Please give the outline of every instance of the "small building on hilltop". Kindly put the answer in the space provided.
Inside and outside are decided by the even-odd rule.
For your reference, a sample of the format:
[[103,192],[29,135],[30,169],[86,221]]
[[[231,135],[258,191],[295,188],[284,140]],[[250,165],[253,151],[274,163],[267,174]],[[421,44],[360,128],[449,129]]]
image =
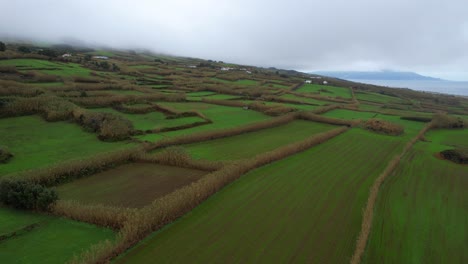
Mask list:
[[94,59],[100,59],[107,60],[110,59],[106,56],[93,56]]

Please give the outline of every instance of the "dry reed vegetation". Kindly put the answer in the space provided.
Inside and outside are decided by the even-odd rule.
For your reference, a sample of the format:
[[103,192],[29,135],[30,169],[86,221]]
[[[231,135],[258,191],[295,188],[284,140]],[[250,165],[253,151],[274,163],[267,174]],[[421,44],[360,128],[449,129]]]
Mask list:
[[138,155],[134,160],[141,162],[148,162],[161,164],[166,165],[182,167],[201,170],[210,171],[212,172],[220,169],[224,166],[224,162],[219,162],[204,160],[194,160],[189,153],[187,153],[185,149],[181,147],[168,147],[162,151],[155,154],[151,154],[145,153]]
[[348,120],[332,118],[319,115],[316,114],[312,112],[299,112],[298,114],[298,118],[300,119],[330,124],[335,125],[343,125],[353,127],[360,124],[362,122],[359,120]]
[[351,259],[350,264],[359,264],[366,247],[369,235],[371,231],[374,212],[374,210],[378,195],[380,187],[382,184],[395,169],[398,166],[401,159],[413,146],[417,141],[423,138],[425,133],[430,129],[434,127],[434,124],[431,122],[426,125],[414,138],[410,140],[404,148],[403,151],[392,159],[384,170],[377,178],[374,182],[370,189],[369,194],[366,205],[363,212],[363,216],[361,224],[361,230],[358,236],[356,244],[355,250]]
[[382,119],[371,118],[366,121],[363,125],[365,129],[378,133],[380,133],[388,135],[393,135],[395,136],[400,135],[404,133],[404,127],[401,125],[389,122],[390,121],[380,120]]

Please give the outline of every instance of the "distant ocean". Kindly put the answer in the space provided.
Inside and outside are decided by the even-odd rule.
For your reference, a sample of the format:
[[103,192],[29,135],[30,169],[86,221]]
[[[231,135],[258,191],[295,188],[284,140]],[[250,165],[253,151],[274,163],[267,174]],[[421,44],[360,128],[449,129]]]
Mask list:
[[448,94],[457,95],[468,96],[468,82],[437,81],[431,80],[427,81],[417,80],[363,80],[349,79],[350,81],[384,86],[400,88],[407,88],[415,90],[431,92]]

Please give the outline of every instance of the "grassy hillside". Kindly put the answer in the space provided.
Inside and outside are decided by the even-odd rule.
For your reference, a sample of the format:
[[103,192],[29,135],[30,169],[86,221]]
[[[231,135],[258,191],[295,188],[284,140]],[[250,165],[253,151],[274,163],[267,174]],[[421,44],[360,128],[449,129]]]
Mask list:
[[[75,256],[83,263],[127,262],[132,263],[162,262],[179,263],[262,262],[346,263],[363,251],[362,263],[467,263],[464,247],[466,243],[466,166],[442,159],[440,151],[457,149],[462,153],[468,147],[467,142],[468,110],[468,98],[362,84],[292,71],[133,51],[93,49],[50,45],[39,47],[24,43],[7,43],[6,51],[0,51],[0,263],[63,263]],[[376,214],[362,214],[365,207]]]

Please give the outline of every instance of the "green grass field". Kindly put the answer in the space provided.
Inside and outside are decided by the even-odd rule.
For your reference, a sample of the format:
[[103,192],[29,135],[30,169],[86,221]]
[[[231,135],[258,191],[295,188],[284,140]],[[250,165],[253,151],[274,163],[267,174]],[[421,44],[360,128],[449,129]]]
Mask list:
[[243,125],[246,125],[271,118],[270,117],[258,112],[250,110],[244,110],[240,107],[230,107],[196,102],[178,103],[161,102],[160,105],[170,107],[180,111],[185,111],[198,110],[212,120],[214,123],[187,129],[156,134],[150,134],[137,137],[142,140],[155,141],[166,137],[170,137],[206,131],[213,131],[232,128]]
[[362,112],[343,109],[336,109],[325,113],[324,116],[336,118],[341,119],[355,120],[356,119],[366,120],[371,118],[375,118],[385,120],[394,123],[399,124],[403,126],[405,130],[405,137],[411,137],[417,134],[422,127],[423,127],[425,123],[405,120],[401,120],[400,116],[380,114],[372,112]]
[[114,113],[113,114],[119,115],[131,121],[135,129],[146,131],[144,130],[148,130],[166,128],[175,127],[192,123],[205,121],[199,117],[186,117],[174,119],[166,119],[166,117],[163,113],[159,112],[152,112],[144,114],[129,114],[120,112],[111,108],[94,108],[96,109],[89,109],[96,112]]
[[403,100],[397,97],[390,96],[382,94],[368,92],[358,91],[360,92],[355,92],[355,94],[356,98],[360,101],[368,101],[376,103],[381,103],[385,104],[390,103],[399,103],[403,102]]
[[401,164],[382,186],[377,203],[372,230],[363,263],[468,263],[468,253],[466,249],[468,244],[468,216],[467,212],[468,204],[468,167],[436,158],[434,154],[445,149],[450,149],[452,144],[462,142],[467,146],[468,130],[460,131],[437,130],[428,132],[427,138],[434,142],[419,142],[414,147],[404,158]]
[[181,187],[197,180],[203,176],[207,172],[196,170],[162,165],[147,163],[132,163],[119,166],[100,173],[76,180],[58,187],[59,198],[65,200],[76,200],[86,204],[101,204],[124,207],[142,207],[150,203],[157,198],[161,197]]
[[284,145],[295,142],[300,141],[317,133],[321,133],[334,128],[335,126],[320,123],[298,120],[287,124],[276,127],[239,135],[231,137],[218,139],[184,146],[193,157],[198,159],[221,160],[232,160],[246,158],[250,158],[258,154],[269,151]]
[[349,88],[339,87],[327,85],[309,84],[303,84],[297,91],[297,92],[306,93],[318,93],[322,96],[337,97],[347,98],[351,98],[351,92]]
[[258,81],[252,80],[244,79],[233,81],[226,80],[218,78],[211,78],[211,80],[223,83],[233,84],[242,85],[248,85],[246,86],[254,85],[258,85]]
[[71,76],[89,76],[91,70],[86,68],[81,67],[79,64],[73,63],[50,62],[50,61],[34,59],[13,59],[11,60],[0,60],[0,66],[14,66],[20,71],[27,71],[36,70],[45,73],[64,77]]
[[330,102],[319,100],[318,100],[311,98],[302,97],[293,95],[294,94],[285,94],[281,96],[281,98],[290,99],[291,99],[308,103],[315,105],[323,105],[328,103]]
[[[50,216],[15,210],[0,208],[0,236],[17,232],[16,236],[10,237],[0,242],[0,262],[5,263],[64,263],[84,250],[97,243],[106,239],[112,240],[115,235],[111,230],[97,227],[92,225]],[[39,225],[31,230],[18,232],[23,228],[32,224]]]
[[24,117],[4,118],[0,119],[0,132],[1,144],[9,148],[14,156],[7,164],[0,164],[0,177],[5,174],[17,172],[25,170],[42,168],[62,162],[91,156],[100,153],[134,145],[127,142],[109,143],[100,141],[95,134],[84,132],[78,125],[67,122],[47,122],[38,116],[22,116]]
[[147,238],[121,258],[118,263],[168,262],[175,263],[287,263],[291,262],[304,263],[347,263],[353,253],[356,239],[360,229],[361,213],[367,199],[369,187],[391,158],[402,149],[403,142],[392,137],[374,134],[358,129],[353,129],[333,139],[306,151],[254,170],[216,194],[178,221]]

